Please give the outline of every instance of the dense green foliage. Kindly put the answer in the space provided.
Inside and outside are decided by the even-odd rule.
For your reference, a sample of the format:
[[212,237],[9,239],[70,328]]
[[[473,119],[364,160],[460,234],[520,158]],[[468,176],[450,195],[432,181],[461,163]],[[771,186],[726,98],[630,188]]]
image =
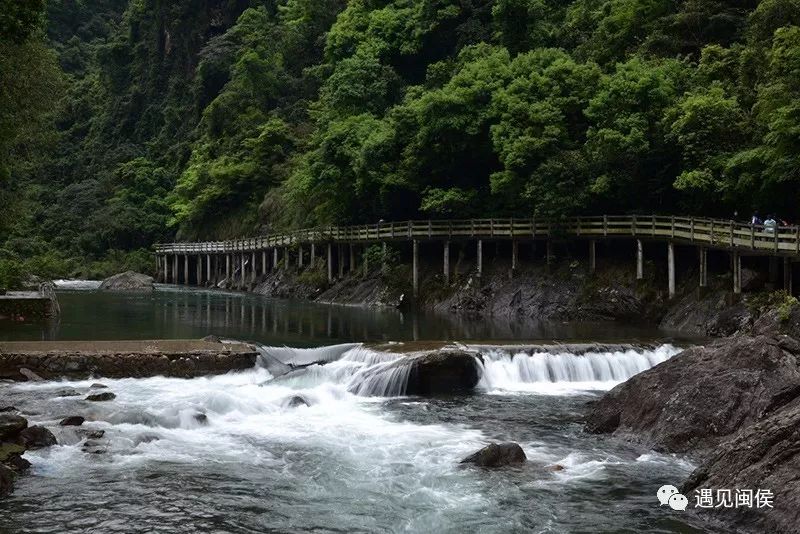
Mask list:
[[125,261],[126,251],[141,251],[157,240],[223,238],[289,227],[423,217],[566,215],[573,213],[685,212],[725,217],[759,208],[797,221],[800,184],[800,0],[570,0],[175,0],[50,0],[45,13],[42,3],[2,0],[0,59],[0,91],[0,169],[6,226],[0,228],[4,258],[30,259],[49,254],[50,265],[78,271],[142,263],[143,251]]

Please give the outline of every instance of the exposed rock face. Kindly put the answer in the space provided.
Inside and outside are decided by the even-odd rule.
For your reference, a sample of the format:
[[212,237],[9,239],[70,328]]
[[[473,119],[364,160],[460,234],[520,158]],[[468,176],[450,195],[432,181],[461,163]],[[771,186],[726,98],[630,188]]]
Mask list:
[[0,463],[0,498],[4,497],[11,493],[13,489],[14,479],[15,481],[16,475],[12,469]]
[[441,350],[414,358],[408,377],[405,395],[424,395],[457,393],[471,391],[478,383],[480,373],[475,354],[456,350]]
[[114,275],[104,280],[100,285],[100,289],[105,290],[134,291],[152,291],[154,287],[154,280],[150,276],[132,271],[126,272]]
[[667,311],[659,326],[664,330],[678,332],[685,335],[712,336],[729,336],[747,329],[752,321],[752,313],[743,302],[733,302],[730,292],[723,290],[712,291],[701,297],[698,289],[685,295]]
[[519,444],[511,442],[505,443],[493,443],[483,448],[462,460],[461,463],[471,463],[483,467],[499,467],[509,465],[524,463],[527,459],[523,450]]
[[776,410],[800,394],[800,368],[795,354],[800,354],[800,344],[790,337],[757,336],[726,339],[706,347],[691,348],[617,386],[593,405],[587,419],[587,430],[596,433],[610,433],[647,444],[658,450],[701,454],[741,428],[751,424]]
[[774,493],[773,508],[731,508],[719,510],[703,510],[703,513],[715,513],[719,519],[726,520],[736,519],[737,523],[759,532],[777,532],[796,533],[800,523],[800,440],[800,399],[796,399],[788,405],[738,433],[715,448],[706,461],[695,471],[684,485],[682,493],[692,496],[695,489],[708,488],[714,490],[721,488],[768,489]]

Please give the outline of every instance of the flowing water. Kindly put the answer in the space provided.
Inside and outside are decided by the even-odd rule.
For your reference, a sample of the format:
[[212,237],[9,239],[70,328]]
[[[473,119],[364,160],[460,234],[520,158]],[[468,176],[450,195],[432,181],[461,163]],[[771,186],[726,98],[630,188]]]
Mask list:
[[[413,319],[354,309],[278,304],[290,310],[287,330],[272,330],[268,305],[263,330],[257,320],[250,331],[250,297],[172,291],[145,297],[84,293],[62,298],[62,325],[43,334],[31,324],[27,337],[78,337],[110,325],[109,337],[188,337],[223,324],[226,302],[244,303],[245,313],[228,322],[221,333],[265,341],[257,367],[244,372],[188,380],[165,378],[102,380],[118,397],[109,403],[92,403],[81,400],[96,380],[0,384],[0,405],[16,405],[32,421],[52,428],[60,445],[25,454],[33,466],[30,474],[19,479],[14,494],[0,503],[0,532],[702,532],[712,531],[706,526],[694,524],[690,514],[658,508],[655,492],[663,484],[681,484],[693,467],[687,460],[581,431],[587,402],[631,376],[669,358],[680,350],[667,342],[644,348],[571,354],[568,349],[543,350],[487,343],[487,328],[475,325],[472,336],[443,319],[416,318],[419,332],[434,332],[430,339],[449,339],[452,332],[482,354],[480,383],[475,394],[427,398],[398,396],[408,375],[401,344],[388,350],[351,341],[362,326],[365,340],[414,339]],[[459,460],[493,440],[519,441],[530,460],[524,466],[491,470],[461,466]],[[301,362],[323,362],[274,378],[265,366],[269,358],[290,356]],[[82,427],[58,427],[57,420],[76,413],[88,418]],[[328,335],[326,309],[335,309],[335,325]],[[304,340],[302,349],[286,348],[296,336]],[[86,432],[99,430],[105,435],[86,441]],[[87,310],[101,302],[107,303],[102,312]],[[283,334],[281,343],[267,341]],[[85,306],[82,316],[73,306]],[[558,463],[564,470],[546,469]]]

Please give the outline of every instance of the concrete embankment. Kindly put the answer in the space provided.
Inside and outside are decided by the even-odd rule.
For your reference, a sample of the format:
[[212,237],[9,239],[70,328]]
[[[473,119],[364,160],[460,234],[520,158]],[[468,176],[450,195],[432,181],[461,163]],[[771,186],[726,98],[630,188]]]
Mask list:
[[255,364],[257,352],[254,347],[244,344],[197,340],[167,340],[145,341],[65,341],[43,342],[0,342],[0,379],[23,380],[39,377],[43,379],[101,377],[119,378],[132,377],[166,376],[187,378],[250,368]]

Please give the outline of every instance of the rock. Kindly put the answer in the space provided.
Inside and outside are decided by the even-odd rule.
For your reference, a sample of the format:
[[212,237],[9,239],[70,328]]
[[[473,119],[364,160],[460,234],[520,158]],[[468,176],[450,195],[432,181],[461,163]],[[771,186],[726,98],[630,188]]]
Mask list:
[[81,416],[70,416],[61,420],[59,423],[60,426],[79,426],[83,424],[85,420],[85,418]]
[[69,388],[61,389],[54,391],[52,396],[59,397],[68,397],[79,396],[82,394],[75,389]]
[[208,335],[204,337],[203,336],[202,341],[208,342],[221,343],[221,341],[219,337],[215,335]]
[[14,455],[4,462],[5,465],[9,467],[16,472],[20,473],[28,469],[32,465],[29,461],[19,455]]
[[756,532],[795,533],[800,523],[800,479],[797,475],[800,470],[800,457],[797,453],[800,446],[800,397],[760,421],[747,427],[715,447],[709,456],[692,474],[681,490],[692,502],[696,489],[709,488],[713,491],[722,488],[762,489],[773,491],[773,508],[742,507],[702,510],[703,514],[715,514],[717,519],[736,522],[736,526],[747,526],[748,530]]
[[101,383],[94,383],[90,385],[91,390],[92,389],[106,389],[109,387]]
[[474,353],[456,350],[440,350],[414,359],[409,374],[405,394],[410,395],[424,395],[457,393],[470,391],[478,384],[480,370]]
[[0,445],[0,462],[5,463],[12,459],[13,457],[18,456],[24,453],[25,449],[23,446],[16,443],[2,442]]
[[3,407],[0,407],[0,413],[13,412],[17,412],[19,411],[16,407],[12,406],[7,406]]
[[85,434],[87,438],[88,439],[99,439],[103,437],[106,431],[102,430],[91,430],[93,431],[89,431]]
[[104,393],[91,394],[87,396],[85,400],[97,402],[106,401],[112,400],[116,398],[115,394],[111,392],[102,392]]
[[12,469],[0,463],[0,497],[4,497],[8,495],[12,492],[15,479],[16,475]]
[[554,472],[557,472],[565,470],[565,466],[558,464],[552,464],[554,465],[549,465],[545,467],[546,470]]
[[150,276],[132,271],[126,272],[114,275],[104,280],[100,286],[101,290],[138,291],[151,291],[154,287],[154,279]]
[[19,373],[23,376],[29,381],[43,381],[44,379],[40,376],[34,372],[24,367],[19,367]]
[[712,336],[729,336],[748,328],[752,319],[752,313],[743,302],[730,302],[730,293],[725,289],[710,291],[706,295],[699,296],[697,291],[691,292],[685,295],[672,305],[660,322],[659,328],[667,331],[678,332],[685,335]]
[[310,403],[301,395],[294,395],[289,397],[283,402],[283,406],[289,408],[295,408],[301,406],[310,406]]
[[16,442],[28,449],[38,449],[58,444],[54,435],[48,429],[38,425],[35,425],[27,428],[21,431],[18,436]]
[[198,413],[193,416],[195,420],[196,421],[201,424],[204,425],[208,424],[208,418],[206,414],[204,413]]
[[5,438],[15,436],[29,425],[26,419],[18,415],[4,413],[6,414],[0,414],[0,440]]
[[512,442],[504,443],[493,443],[481,449],[469,456],[463,459],[460,463],[471,463],[483,467],[499,467],[509,465],[524,463],[527,459],[523,450],[519,444]]
[[594,433],[612,433],[625,439],[640,442],[662,451],[702,454],[714,447],[729,435],[773,412],[800,395],[800,369],[796,355],[786,349],[795,346],[784,338],[769,336],[727,338],[706,347],[691,348],[617,386],[591,406],[585,429]]

